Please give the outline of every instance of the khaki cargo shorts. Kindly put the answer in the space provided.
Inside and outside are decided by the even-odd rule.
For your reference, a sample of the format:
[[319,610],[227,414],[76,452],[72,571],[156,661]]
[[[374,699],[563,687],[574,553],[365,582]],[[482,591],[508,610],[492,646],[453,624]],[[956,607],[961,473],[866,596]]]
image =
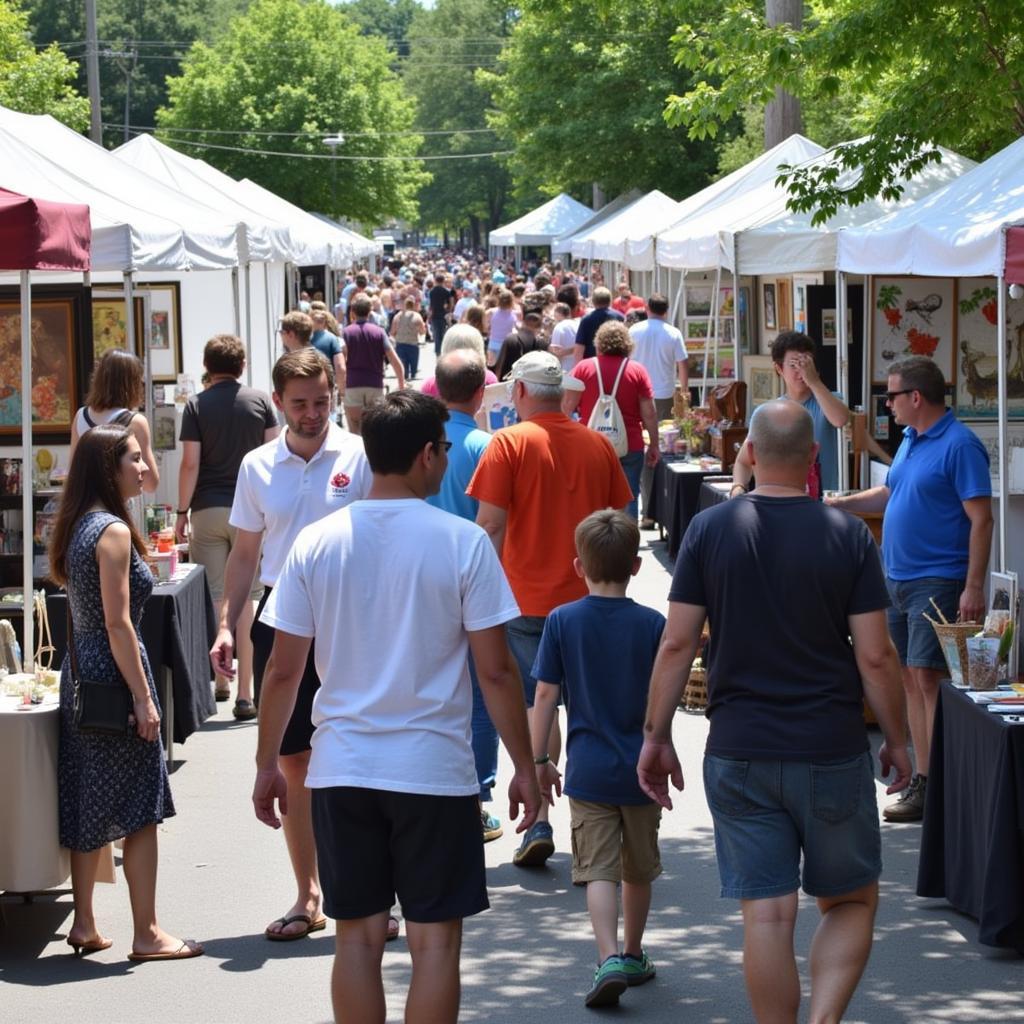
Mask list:
[[570,798],[572,842],[572,882],[578,886],[593,881],[625,882],[638,885],[652,882],[662,871],[658,842],[661,807],[653,803],[638,805],[616,805],[591,802]]

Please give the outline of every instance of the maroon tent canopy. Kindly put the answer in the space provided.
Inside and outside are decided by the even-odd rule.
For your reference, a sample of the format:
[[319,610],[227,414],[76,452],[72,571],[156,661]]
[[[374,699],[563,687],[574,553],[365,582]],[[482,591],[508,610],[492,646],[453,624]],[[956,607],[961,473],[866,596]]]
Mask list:
[[1024,285],[1024,227],[1012,227],[1007,230],[1006,242],[1005,275],[1007,282]]
[[84,271],[89,269],[91,234],[88,206],[38,200],[0,189],[0,270],[51,270]]

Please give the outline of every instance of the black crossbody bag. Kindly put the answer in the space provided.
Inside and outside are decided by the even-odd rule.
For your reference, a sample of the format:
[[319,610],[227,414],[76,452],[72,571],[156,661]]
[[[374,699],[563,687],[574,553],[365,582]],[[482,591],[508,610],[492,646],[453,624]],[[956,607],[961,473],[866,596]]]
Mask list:
[[85,733],[119,736],[131,735],[132,728],[129,718],[133,711],[133,702],[130,688],[121,680],[84,680],[80,674],[75,653],[74,631],[70,595],[67,596],[67,620],[68,646],[74,689],[73,721],[78,731]]

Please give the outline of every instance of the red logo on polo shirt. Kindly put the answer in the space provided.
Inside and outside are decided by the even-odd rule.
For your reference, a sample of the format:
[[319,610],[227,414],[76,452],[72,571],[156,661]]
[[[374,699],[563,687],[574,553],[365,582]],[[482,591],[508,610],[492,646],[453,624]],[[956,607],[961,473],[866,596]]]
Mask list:
[[351,482],[351,478],[346,474],[342,472],[338,472],[330,480],[333,495],[338,495],[343,494]]

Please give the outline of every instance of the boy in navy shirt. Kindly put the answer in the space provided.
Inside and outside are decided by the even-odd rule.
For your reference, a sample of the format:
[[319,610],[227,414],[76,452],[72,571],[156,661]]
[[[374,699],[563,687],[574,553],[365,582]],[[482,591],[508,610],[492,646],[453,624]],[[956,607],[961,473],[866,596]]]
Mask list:
[[[625,597],[629,578],[638,571],[640,534],[636,522],[621,511],[603,510],[590,515],[577,526],[575,570],[586,582],[590,596],[555,608],[547,618],[532,675],[538,680],[532,724],[532,738],[539,783],[549,802],[562,791],[559,774],[548,755],[548,738],[561,694],[567,709],[567,761],[565,793],[570,798],[574,884],[587,886],[587,905],[598,948],[598,969],[584,1003],[588,1006],[614,1005],[625,988],[653,979],[656,970],[641,944],[651,899],[651,883],[661,872],[657,838],[661,808],[647,798],[638,785],[636,766],[641,748],[649,680],[665,622],[664,616]],[[619,954],[617,885],[621,882],[625,941]]]

